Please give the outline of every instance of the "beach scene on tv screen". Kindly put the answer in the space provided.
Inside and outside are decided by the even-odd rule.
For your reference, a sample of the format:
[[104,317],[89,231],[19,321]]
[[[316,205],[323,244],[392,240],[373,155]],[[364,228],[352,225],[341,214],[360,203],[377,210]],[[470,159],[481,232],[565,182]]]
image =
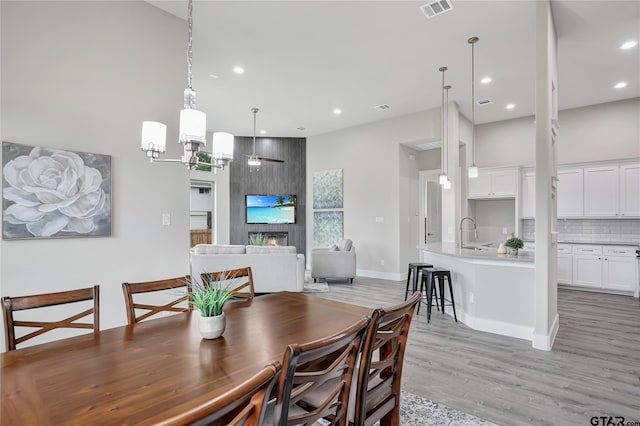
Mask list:
[[295,195],[246,195],[246,207],[247,223],[295,223]]

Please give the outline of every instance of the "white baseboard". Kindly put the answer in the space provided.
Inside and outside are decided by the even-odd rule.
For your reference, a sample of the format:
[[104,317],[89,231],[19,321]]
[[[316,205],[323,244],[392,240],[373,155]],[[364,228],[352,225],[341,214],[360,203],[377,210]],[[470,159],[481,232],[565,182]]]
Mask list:
[[[473,317],[463,312],[461,316],[459,316],[464,324],[475,330],[483,331],[532,341],[533,327],[512,324],[499,321]],[[450,307],[446,307],[446,312],[453,317],[453,312]]]
[[[382,279],[394,281],[399,281],[406,280],[406,274],[398,273],[392,273],[376,271],[357,269],[356,273],[358,277],[359,276],[371,278]],[[404,274],[404,279],[403,277]]]
[[559,326],[559,316],[560,315],[556,314],[550,330],[548,335],[540,334],[534,334],[533,339],[532,346],[536,349],[544,350],[549,352],[551,350],[556,337]]

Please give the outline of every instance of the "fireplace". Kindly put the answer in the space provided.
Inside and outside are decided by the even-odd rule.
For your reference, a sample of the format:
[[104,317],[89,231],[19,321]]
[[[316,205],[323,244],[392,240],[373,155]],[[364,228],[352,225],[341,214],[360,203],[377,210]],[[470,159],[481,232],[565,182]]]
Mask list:
[[262,236],[265,242],[264,245],[275,246],[288,246],[288,232],[276,232],[264,231],[262,232],[258,231],[253,232],[248,232],[248,241],[252,241],[250,240],[257,237]]

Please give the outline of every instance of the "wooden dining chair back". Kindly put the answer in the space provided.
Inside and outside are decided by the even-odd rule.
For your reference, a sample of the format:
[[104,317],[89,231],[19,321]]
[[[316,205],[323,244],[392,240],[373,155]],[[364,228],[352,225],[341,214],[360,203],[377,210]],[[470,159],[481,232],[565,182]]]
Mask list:
[[[130,283],[125,281],[122,285],[125,301],[128,324],[135,324],[152,316],[164,312],[180,312],[191,311],[192,307],[189,301],[188,293],[192,288],[188,285],[191,277],[187,276],[154,281]],[[175,294],[171,295],[172,299],[168,302],[163,304],[139,303],[134,301],[134,295],[138,294],[165,291],[165,292],[173,290]],[[139,315],[135,314],[137,309],[147,311]],[[186,306],[176,306],[186,301]]]
[[[5,340],[7,350],[15,350],[17,345],[25,341],[55,329],[62,328],[93,329],[94,333],[99,333],[99,285],[88,288],[52,293],[15,297],[2,297],[2,304],[5,329]],[[14,312],[19,311],[79,302],[93,300],[93,307],[70,317],[57,321],[23,321],[14,319]],[[16,338],[16,327],[38,328],[36,330]],[[75,321],[93,314],[93,323],[81,323]]]
[[372,315],[371,323],[364,341],[358,371],[356,398],[353,402],[355,406],[354,424],[358,426],[372,425],[381,419],[381,424],[400,425],[400,392],[403,363],[409,329],[415,308],[420,299],[421,293],[417,292],[404,303],[391,307],[375,309]]
[[[283,371],[280,377],[275,412],[275,424],[280,426],[301,424],[310,425],[323,418],[330,421],[331,425],[347,425],[349,395],[357,359],[370,319],[365,317],[348,328],[332,336],[303,344],[289,345],[285,352],[283,363]],[[306,394],[322,386],[326,389],[328,383],[332,385],[327,389],[322,401],[307,411],[297,403],[304,401]]]
[[206,401],[175,416],[165,420],[150,419],[148,423],[160,426],[179,426],[190,425],[233,426],[237,425],[252,426],[262,426],[266,408],[273,387],[277,381],[282,366],[277,360],[266,366],[259,372],[244,382],[224,393],[212,399]]
[[247,300],[249,301],[253,300],[255,294],[254,289],[253,277],[251,267],[240,268],[215,272],[202,273],[201,278],[204,286],[214,282],[221,282],[229,286],[233,293],[233,299]]

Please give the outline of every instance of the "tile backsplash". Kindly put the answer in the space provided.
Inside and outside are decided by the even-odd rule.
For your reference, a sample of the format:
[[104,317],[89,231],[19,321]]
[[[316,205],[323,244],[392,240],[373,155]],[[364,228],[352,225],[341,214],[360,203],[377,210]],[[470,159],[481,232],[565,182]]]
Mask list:
[[[558,219],[559,241],[583,242],[613,242],[636,243],[640,244],[640,219]],[[535,219],[522,219],[521,235],[524,240],[535,240]]]

